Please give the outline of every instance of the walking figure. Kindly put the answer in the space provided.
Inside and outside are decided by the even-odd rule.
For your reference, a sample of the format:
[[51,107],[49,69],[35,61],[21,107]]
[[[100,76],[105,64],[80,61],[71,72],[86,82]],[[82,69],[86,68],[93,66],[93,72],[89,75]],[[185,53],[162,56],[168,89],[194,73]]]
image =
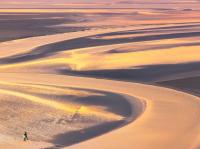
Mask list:
[[25,141],[29,140],[28,139],[28,137],[27,132],[24,132],[23,139]]

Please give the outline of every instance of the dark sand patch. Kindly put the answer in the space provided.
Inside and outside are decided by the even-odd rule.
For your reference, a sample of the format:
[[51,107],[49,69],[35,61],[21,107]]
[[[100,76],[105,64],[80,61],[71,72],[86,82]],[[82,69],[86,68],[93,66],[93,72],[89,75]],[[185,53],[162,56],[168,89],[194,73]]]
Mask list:
[[166,31],[177,30],[182,29],[182,30],[186,29],[190,29],[195,27],[199,27],[199,24],[193,24],[191,25],[180,25],[176,26],[160,27],[152,27],[151,29],[151,27],[144,29],[131,30],[127,31],[123,31],[117,32],[107,33],[99,35],[97,36],[101,38],[107,36],[123,35],[138,34],[153,33],[160,31]]
[[161,50],[174,48],[177,47],[175,48],[180,47],[181,47],[185,46],[183,47],[196,46],[200,46],[200,42],[195,42],[191,43],[184,43],[174,44],[170,44],[154,45],[152,46],[148,45],[150,46],[140,48],[140,47],[135,48],[134,45],[129,47],[129,48],[124,47],[126,48],[121,47],[123,48],[119,48],[113,49],[102,53],[112,54],[119,53],[123,53],[136,52],[141,51],[156,50]]
[[21,15],[23,14],[16,15],[18,14],[12,15],[13,14],[7,15],[1,15],[0,18],[0,34],[1,34],[0,38],[0,42],[11,40],[38,36],[49,35],[59,33],[72,32],[84,30],[87,28],[83,27],[72,27],[74,26],[68,27],[59,27],[55,25],[64,24],[75,23],[80,22],[79,18],[81,17],[77,14],[72,14],[68,13],[62,14],[54,14],[50,13],[48,14],[27,14]]
[[[85,91],[91,93],[98,94],[100,95],[92,95],[92,94],[85,97],[78,97],[74,95],[59,94],[55,94],[50,97],[57,100],[55,101],[67,102],[79,104],[87,107],[88,106],[95,106],[104,107],[104,110],[124,117],[130,117],[134,109],[132,109],[132,107],[128,101],[127,100],[123,95],[107,92],[95,90],[86,90],[73,88],[73,90],[81,91]],[[49,97],[49,93],[47,92],[43,93],[38,93],[32,94],[37,96],[39,97],[51,99]],[[66,89],[67,91],[67,88]]]
[[182,73],[193,71],[197,71],[199,70],[200,62],[193,62],[193,63],[173,64],[153,65],[146,66],[142,66],[138,68],[132,69],[123,69],[103,70],[99,70],[79,71],[74,71],[65,69],[59,70],[58,69],[58,73],[70,75],[74,75],[100,78],[104,78],[121,80],[128,81],[146,82],[153,83],[151,82],[156,82],[159,78],[168,77],[172,75],[176,75]]
[[122,120],[120,121],[116,121],[104,123],[96,126],[92,127],[77,131],[75,131],[67,133],[60,134],[56,136],[55,137],[54,139],[49,142],[51,142],[55,144],[56,145],[52,148],[59,148],[68,146],[73,145],[77,143],[79,143],[92,138],[103,134],[108,132],[121,126],[126,122]]
[[163,86],[171,87],[183,90],[187,92],[193,93],[194,94],[200,96],[200,76],[196,76],[198,77],[192,77],[181,79],[172,80],[168,81],[158,82],[156,83],[159,84]]

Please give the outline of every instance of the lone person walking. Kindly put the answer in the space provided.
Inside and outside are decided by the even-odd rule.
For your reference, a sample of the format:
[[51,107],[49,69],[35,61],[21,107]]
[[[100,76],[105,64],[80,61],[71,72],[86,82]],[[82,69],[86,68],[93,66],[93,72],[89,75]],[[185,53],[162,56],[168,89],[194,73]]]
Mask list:
[[28,139],[28,137],[27,132],[24,132],[23,139],[25,141],[29,140]]

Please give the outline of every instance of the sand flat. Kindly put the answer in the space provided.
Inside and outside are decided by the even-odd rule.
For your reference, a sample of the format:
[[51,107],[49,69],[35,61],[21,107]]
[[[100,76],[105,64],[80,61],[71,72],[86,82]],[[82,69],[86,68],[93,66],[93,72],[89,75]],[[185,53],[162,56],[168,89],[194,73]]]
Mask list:
[[[46,84],[60,84],[69,86],[73,87],[90,88],[94,88],[100,90],[105,90],[114,92],[123,93],[136,97],[143,100],[147,103],[145,111],[136,121],[126,126],[112,132],[96,138],[68,148],[89,148],[94,146],[98,146],[106,148],[118,148],[127,147],[127,148],[131,146],[143,149],[151,148],[161,148],[165,149],[174,148],[190,148],[195,142],[196,137],[197,139],[199,128],[198,120],[199,106],[199,98],[188,94],[169,89],[158,87],[146,85],[131,83],[125,83],[116,81],[102,80],[86,78],[72,77],[49,75],[42,75],[34,74],[38,78],[33,80],[42,82]],[[21,80],[20,74],[1,74],[1,78],[14,82],[19,82],[30,83],[33,81],[30,75],[23,75],[23,80]],[[116,140],[125,140],[118,144],[114,143]],[[191,127],[193,128],[191,131]]]
[[[40,25],[44,25],[50,20],[61,19],[56,24],[45,27],[60,29],[60,33],[54,31],[44,36],[40,34],[23,37],[19,31],[20,37],[13,40],[2,37],[3,40],[11,40],[0,43],[0,102],[2,106],[0,112],[5,114],[0,115],[0,148],[10,149],[17,148],[27,149],[54,148],[85,149],[120,149],[124,148],[149,149],[198,149],[199,145],[200,118],[199,99],[198,94],[191,95],[195,92],[199,92],[199,68],[200,58],[199,48],[200,44],[199,39],[199,11],[175,9],[171,10],[147,9],[124,9],[119,12],[112,13],[113,9],[67,10],[60,9],[56,15],[55,10],[29,10],[25,9],[17,11],[4,9],[0,11],[6,13],[1,21],[14,20],[10,14],[15,13],[23,14],[32,13],[33,22],[40,20],[39,15],[49,17]],[[26,128],[30,134],[31,138],[29,142],[21,142],[21,134]],[[76,19],[65,24],[63,20],[73,14]],[[174,89],[156,86],[166,84]],[[68,32],[70,27],[75,28],[75,32]],[[75,27],[85,27],[83,31]],[[185,90],[180,90],[183,86]]]

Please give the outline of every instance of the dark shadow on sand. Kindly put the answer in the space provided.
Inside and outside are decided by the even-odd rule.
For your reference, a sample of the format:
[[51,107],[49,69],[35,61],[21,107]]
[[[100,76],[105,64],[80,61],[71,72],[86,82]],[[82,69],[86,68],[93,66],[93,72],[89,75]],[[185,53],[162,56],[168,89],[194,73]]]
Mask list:
[[73,75],[89,76],[90,77],[103,78],[114,79],[128,81],[148,82],[153,82],[159,78],[163,77],[177,74],[187,72],[196,71],[200,70],[200,62],[192,62],[194,63],[175,64],[152,65],[144,66],[142,68],[142,66],[136,69],[123,69],[105,70],[101,70],[81,71],[76,71],[68,70],[62,69],[64,70],[58,70],[58,73],[62,74]]
[[81,16],[80,14],[68,13],[38,13],[34,14],[28,13],[23,14],[13,13],[15,15],[9,14],[7,14],[1,15],[0,24],[0,34],[1,34],[0,38],[0,42],[11,40],[19,39],[38,36],[50,35],[59,33],[72,32],[84,30],[87,28],[83,27],[76,27],[70,26],[72,27],[65,27],[57,26],[55,25],[74,23],[80,22],[79,19]]
[[200,96],[200,76],[195,76],[197,77],[191,77],[180,79],[170,80],[168,81],[156,82],[156,84],[160,84],[159,85],[171,88],[180,89],[181,91],[185,91],[186,92],[191,93],[197,96]]
[[34,49],[30,52],[13,56],[0,59],[0,64],[10,64],[24,62],[47,57],[52,55],[58,52],[63,51],[76,49],[81,48],[92,47],[96,46],[109,45],[127,43],[136,42],[149,41],[167,39],[181,38],[188,37],[195,37],[200,36],[200,32],[188,32],[184,33],[173,33],[169,34],[153,35],[148,35],[144,36],[127,38],[111,39],[97,39],[91,38],[95,36],[84,37],[78,38],[60,42],[45,45]]
[[58,95],[54,98],[61,99],[64,101],[67,99],[69,101],[77,103],[82,105],[89,106],[100,106],[104,107],[106,111],[119,115],[125,117],[130,117],[133,111],[131,104],[127,101],[127,99],[121,95],[116,94],[112,93],[104,92],[95,92],[103,95],[90,96],[84,97],[71,97],[71,98],[65,95]]
[[54,148],[57,149],[63,147],[69,146],[74,144],[79,143],[86,140],[93,138],[108,132],[121,126],[126,123],[124,122],[126,121],[120,120],[120,121],[116,121],[104,123],[99,125],[88,128],[82,130],[69,132],[70,133],[65,133],[57,135],[53,140],[51,140],[49,141],[56,145],[55,146],[51,148],[47,148],[50,149]]
[[141,48],[137,50],[138,49],[134,50],[136,49],[132,50],[134,49],[129,50],[125,50],[122,48],[118,48],[114,49],[104,52],[105,53],[111,54],[118,53],[126,53],[133,52],[142,51],[155,50],[159,50],[168,49],[176,47],[177,49],[177,47],[181,47],[185,46],[183,47],[196,46],[200,46],[200,42],[195,42],[191,43],[186,43],[174,44],[160,45],[156,45],[151,47],[147,47]]
[[175,29],[183,29],[183,31],[186,27],[186,29],[188,28],[199,27],[199,24],[196,25],[196,24],[192,25],[182,25],[176,26],[160,27],[155,27],[143,29],[132,30],[124,31],[117,32],[107,33],[99,35],[97,36],[100,37],[108,36],[121,35],[138,34],[152,33],[156,32],[158,33],[159,31],[163,31]]

